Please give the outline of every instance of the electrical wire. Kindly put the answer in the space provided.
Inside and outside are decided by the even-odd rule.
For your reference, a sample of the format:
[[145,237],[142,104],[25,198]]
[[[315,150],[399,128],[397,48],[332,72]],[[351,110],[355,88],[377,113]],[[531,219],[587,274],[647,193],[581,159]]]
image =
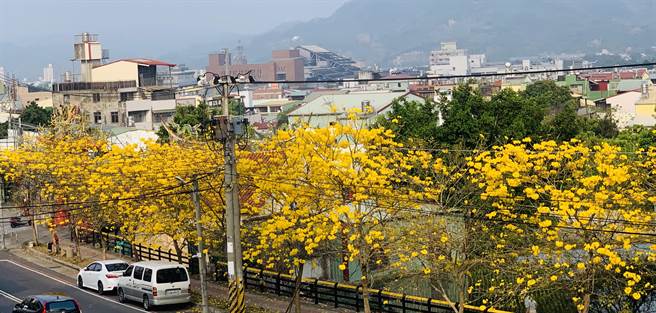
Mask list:
[[[255,85],[278,84],[309,84],[332,83],[361,83],[374,82],[399,81],[442,80],[476,78],[499,77],[521,75],[543,74],[556,73],[589,71],[624,68],[631,68],[656,66],[656,62],[651,62],[647,63],[638,63],[621,65],[601,66],[585,68],[576,68],[557,70],[559,69],[549,70],[525,71],[502,73],[464,74],[466,75],[447,75],[443,76],[433,75],[429,75],[413,77],[397,77],[399,78],[390,77],[366,79],[343,79],[325,80],[307,81],[303,80],[295,81],[288,80],[284,81],[272,81],[236,82],[231,85]],[[185,90],[176,91],[175,94],[184,93],[190,93],[196,91],[202,91],[216,88],[216,85],[202,86]],[[74,93],[62,92],[62,94],[85,96],[92,96],[93,93],[100,93],[98,92],[80,93],[78,94]],[[118,92],[106,92],[106,94],[116,95]]]

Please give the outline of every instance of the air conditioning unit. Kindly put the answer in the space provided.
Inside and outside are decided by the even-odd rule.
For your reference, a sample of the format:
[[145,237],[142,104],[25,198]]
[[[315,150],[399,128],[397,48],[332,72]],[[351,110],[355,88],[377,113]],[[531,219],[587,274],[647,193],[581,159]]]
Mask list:
[[132,116],[128,116],[128,127],[133,127],[135,126],[134,117]]

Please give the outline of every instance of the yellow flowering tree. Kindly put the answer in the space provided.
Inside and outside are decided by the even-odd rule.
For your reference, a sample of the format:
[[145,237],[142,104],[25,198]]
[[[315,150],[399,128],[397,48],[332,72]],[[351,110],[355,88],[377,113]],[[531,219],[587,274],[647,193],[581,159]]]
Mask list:
[[[549,141],[533,144],[526,142],[514,142],[479,155],[471,162],[473,179],[482,190],[481,197],[490,201],[495,209],[485,214],[488,221],[529,226],[532,230],[530,249],[516,250],[523,261],[542,274],[540,279],[554,285],[567,286],[573,295],[572,299],[579,312],[587,313],[593,301],[602,305],[617,301],[617,295],[624,294],[636,300],[654,287],[642,278],[654,256],[649,235],[653,230],[655,198],[651,189],[645,188],[653,178],[652,168],[644,168],[646,154],[625,154],[617,147],[606,144],[589,147],[576,140],[559,144]],[[528,281],[527,277],[520,275],[517,280]]]

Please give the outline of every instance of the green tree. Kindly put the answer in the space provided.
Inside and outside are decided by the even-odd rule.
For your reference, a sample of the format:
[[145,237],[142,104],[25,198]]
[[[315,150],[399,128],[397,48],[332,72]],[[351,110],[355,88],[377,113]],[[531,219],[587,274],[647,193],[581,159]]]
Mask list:
[[407,101],[403,99],[393,101],[391,111],[384,115],[379,117],[373,126],[374,128],[381,127],[391,130],[395,133],[397,141],[407,143],[411,142],[416,145],[429,146],[435,145],[438,141],[438,131],[440,116],[437,104],[429,100],[423,102],[411,101]]
[[485,109],[485,102],[479,91],[468,85],[460,85],[453,90],[452,101],[441,101],[438,105],[440,111],[442,115],[443,123],[440,127],[438,135],[440,142],[448,144],[461,144],[467,147],[474,147],[479,145],[480,139],[482,132],[480,117]]
[[32,101],[24,110],[20,115],[21,122],[29,125],[38,126],[48,126],[51,122],[53,112],[52,108],[45,108],[39,107],[36,102]]
[[532,98],[526,97],[510,89],[505,89],[494,95],[485,105],[480,118],[481,122],[481,133],[486,136],[488,145],[504,143],[511,139],[522,139],[528,137],[533,137],[539,134],[545,114],[544,107]]
[[549,110],[549,113],[554,115],[566,109],[570,104],[575,104],[575,100],[572,96],[570,90],[566,87],[557,86],[554,81],[546,80],[548,81],[539,81],[527,86],[526,90],[522,92],[523,96],[529,99],[535,100],[539,105]]
[[169,142],[171,139],[171,135],[179,137],[199,137],[206,136],[209,132],[213,116],[219,113],[215,107],[209,107],[204,101],[197,106],[177,106],[173,121],[161,126],[157,133],[160,142]]

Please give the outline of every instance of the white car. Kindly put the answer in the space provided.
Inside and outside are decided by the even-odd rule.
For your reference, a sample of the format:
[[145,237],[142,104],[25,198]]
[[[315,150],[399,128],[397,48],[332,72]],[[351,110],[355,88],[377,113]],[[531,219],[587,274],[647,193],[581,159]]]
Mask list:
[[104,261],[97,261],[90,264],[86,267],[81,269],[78,275],[77,280],[78,287],[83,288],[91,288],[97,290],[98,294],[102,294],[106,291],[111,291],[117,288],[118,279],[129,266],[124,260],[106,260]]

